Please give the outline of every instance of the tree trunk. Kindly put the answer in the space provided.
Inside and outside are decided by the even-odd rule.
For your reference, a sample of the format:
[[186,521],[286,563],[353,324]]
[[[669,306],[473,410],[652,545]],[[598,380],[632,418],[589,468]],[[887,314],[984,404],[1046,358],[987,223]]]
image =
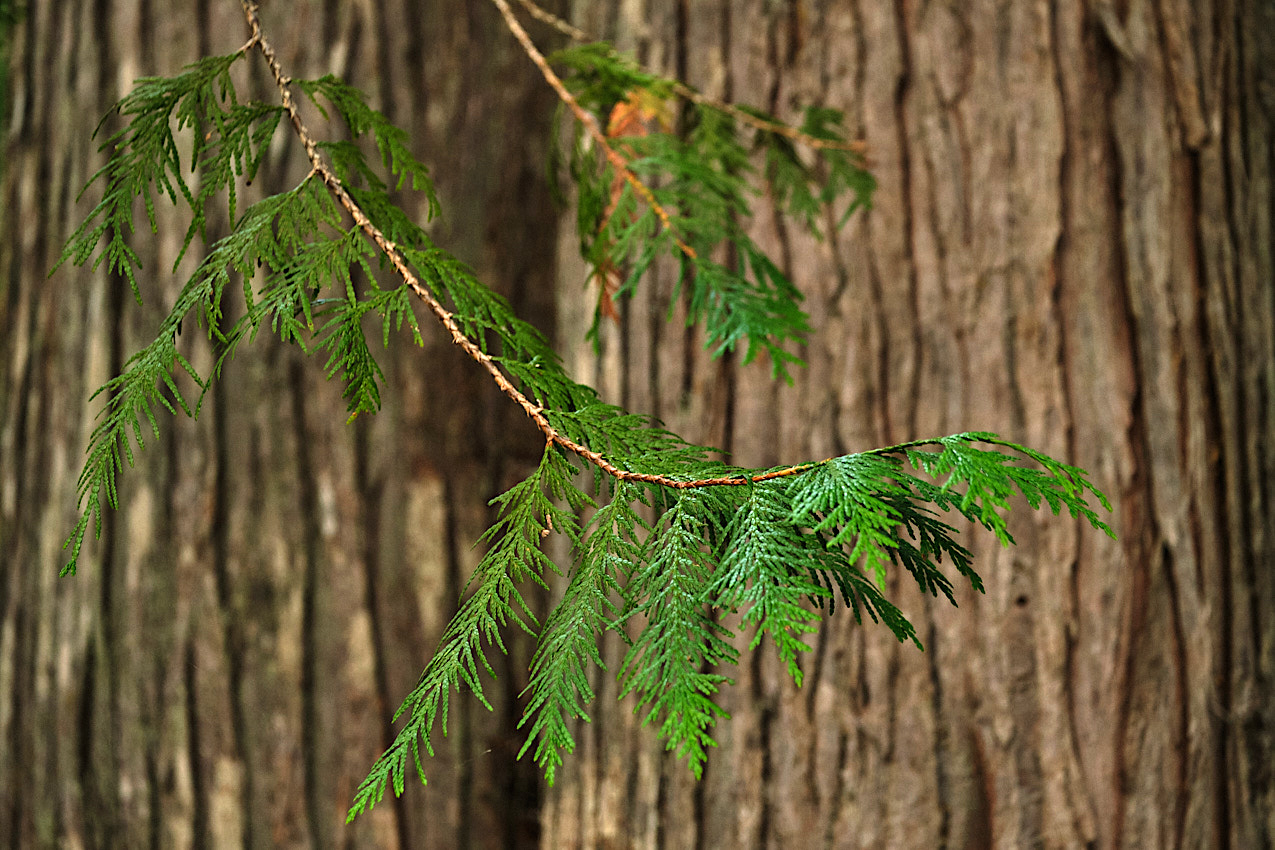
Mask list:
[[[530,648],[517,642],[490,691],[494,715],[466,694],[454,700],[450,733],[426,767],[431,782],[343,827],[351,791],[392,735],[388,720],[435,644],[472,567],[489,500],[538,456],[535,431],[428,325],[425,352],[397,343],[386,355],[386,410],[347,427],[339,392],[314,364],[264,340],[240,353],[196,420],[168,420],[122,479],[121,503],[73,580],[56,578],[74,516],[75,480],[96,407],[84,401],[155,329],[181,281],[169,275],[184,223],[139,236],[147,307],[138,310],[121,279],[65,267],[46,281],[65,235],[97,195],[74,196],[101,162],[91,128],[134,79],[237,48],[245,36],[236,2],[32,2],[14,32],[0,255],[0,551],[0,843],[8,846],[503,847],[543,847],[1275,847],[1275,452],[1275,188],[1275,55],[1270,2],[972,3],[673,0],[573,3],[576,23],[709,92],[792,116],[803,102],[845,109],[881,184],[874,207],[825,244],[805,238],[762,202],[751,227],[803,288],[816,329],[795,385],[777,386],[758,368],[707,359],[695,334],[667,321],[672,279],[657,269],[594,357],[579,340],[589,300],[568,219],[560,226],[541,175],[554,100],[484,2],[270,2],[265,22],[293,75],[343,74],[408,131],[439,182],[445,213],[434,234],[510,298],[523,316],[559,335],[580,377],[599,380],[607,396],[752,465],[797,461],[962,430],[992,430],[1083,466],[1114,500],[1115,543],[1066,518],[1018,515],[1013,551],[967,531],[988,594],[962,593],[956,610],[895,582],[896,599],[920,628],[925,654],[839,612],[822,630],[797,690],[769,648],[743,662],[720,702],[731,711],[701,784],[668,755],[599,673],[599,698],[555,789],[542,788],[513,728]],[[265,190],[288,188],[305,174],[295,142],[278,142],[264,171]],[[212,355],[191,328],[182,347],[205,371]]]
[[731,712],[701,785],[664,754],[606,680],[583,747],[545,803],[547,847],[1256,848],[1275,843],[1275,622],[1275,409],[1275,274],[1272,267],[1273,59],[1274,8],[1268,3],[1158,3],[668,2],[575,3],[581,24],[710,93],[796,117],[804,102],[845,109],[881,184],[873,208],[824,245],[797,232],[762,203],[751,233],[782,256],[815,321],[806,369],[791,388],[770,383],[765,368],[709,361],[696,338],[665,322],[671,283],[666,275],[645,288],[607,338],[602,370],[607,394],[751,465],[782,464],[963,430],[990,430],[1082,465],[1113,498],[1116,543],[1069,519],[1023,513],[1012,522],[1018,547],[1004,551],[977,529],[966,533],[988,592],[962,592],[956,609],[895,581],[899,600],[922,634],[927,652],[896,643],[887,630],[834,615],[805,664],[805,686],[795,689],[771,650],[742,663],[721,701]]
[[[4,479],[0,543],[7,556],[0,594],[0,845],[11,847],[529,847],[537,844],[539,789],[534,764],[517,761],[517,695],[525,683],[529,649],[514,636],[514,653],[490,692],[494,715],[466,696],[455,701],[449,738],[438,740],[429,785],[344,827],[354,789],[394,734],[389,717],[417,680],[477,560],[473,545],[491,518],[486,504],[540,458],[537,436],[451,344],[427,325],[425,352],[400,339],[382,359],[389,382],[381,415],[346,426],[340,388],[325,381],[321,366],[263,337],[243,350],[210,394],[199,421],[168,419],[121,479],[121,509],[106,512],[102,540],[86,549],[77,578],[57,579],[76,505],[75,479],[96,409],[86,397],[151,337],[185,277],[170,273],[186,223],[161,209],[160,236],[138,235],[146,307],[139,310],[122,278],[66,267],[46,281],[65,237],[102,190],[75,195],[103,160],[91,135],[99,119],[139,76],[170,73],[206,54],[232,52],[247,38],[239,3],[230,0],[164,4],[139,1],[31,3],[13,34],[13,117],[5,151],[0,474]],[[552,331],[555,212],[543,176],[554,97],[534,75],[488,3],[265,3],[265,25],[294,76],[345,75],[413,135],[416,151],[434,170],[445,211],[435,235],[510,298],[523,316]],[[300,146],[280,131],[254,193],[287,189],[306,174]],[[212,358],[201,328],[187,327],[181,349],[206,373]],[[241,93],[276,100],[255,57]]]

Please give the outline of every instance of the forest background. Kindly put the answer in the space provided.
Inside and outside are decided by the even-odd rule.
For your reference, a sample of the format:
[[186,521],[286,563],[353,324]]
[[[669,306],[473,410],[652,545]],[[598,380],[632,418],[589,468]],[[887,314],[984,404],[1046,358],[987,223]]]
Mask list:
[[[48,271],[91,199],[75,197],[101,162],[92,128],[134,80],[237,48],[246,36],[238,4],[221,0],[27,2],[8,31],[0,288],[0,841],[10,846],[743,847],[1270,847],[1275,839],[1275,452],[1274,189],[1275,5],[1265,2],[871,2],[627,0],[549,5],[587,31],[713,95],[795,118],[804,103],[843,108],[879,183],[873,206],[824,243],[803,235],[761,201],[749,230],[802,288],[815,329],[793,386],[773,382],[764,365],[712,359],[679,320],[670,275],[657,273],[605,328],[597,355],[583,338],[595,305],[569,214],[554,204],[545,171],[556,101],[487,3],[275,1],[262,11],[286,65],[303,77],[332,72],[363,88],[402,127],[437,179],[444,215],[432,233],[556,340],[574,372],[615,401],[763,467],[965,430],[991,430],[1082,466],[1113,500],[1118,542],[1049,515],[1017,517],[1014,550],[969,535],[988,593],[961,592],[956,609],[897,584],[896,599],[920,629],[926,652],[837,616],[820,632],[800,691],[771,652],[751,655],[721,699],[732,715],[698,784],[599,678],[594,717],[552,789],[515,753],[530,645],[514,641],[492,691],[494,713],[462,697],[425,786],[344,825],[352,791],[392,734],[386,720],[432,650],[479,555],[471,546],[492,518],[488,500],[522,477],[541,454],[538,434],[441,335],[427,333],[424,352],[399,339],[386,356],[385,410],[346,425],[341,390],[293,352],[267,343],[239,354],[199,420],[175,419],[123,481],[123,505],[71,581],[56,577],[75,512],[75,480],[95,408],[85,400],[154,330],[181,279],[156,273],[145,310],[130,305],[127,282],[101,272]],[[297,144],[280,133],[262,176],[264,191],[287,188],[306,171]],[[160,237],[137,240],[147,269],[170,268],[186,229],[161,217]],[[565,45],[560,33],[528,23],[545,47]]]

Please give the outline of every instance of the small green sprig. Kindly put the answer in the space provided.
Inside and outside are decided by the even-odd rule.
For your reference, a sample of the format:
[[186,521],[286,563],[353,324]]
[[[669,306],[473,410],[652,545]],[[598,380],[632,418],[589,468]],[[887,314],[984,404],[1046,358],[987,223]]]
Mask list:
[[[717,104],[681,84],[643,71],[603,43],[589,43],[555,53],[548,60],[565,68],[563,82],[594,123],[573,122],[569,155],[560,157],[577,188],[578,229],[582,253],[601,275],[621,281],[603,299],[629,297],[657,258],[671,258],[677,271],[674,295],[684,297],[688,324],[702,323],[708,347],[715,357],[743,346],[745,364],[764,351],[775,376],[791,381],[790,367],[802,363],[792,349],[804,343],[810,330],[800,291],[747,233],[760,178],[779,209],[819,237],[824,212],[840,208],[834,225],[840,228],[855,210],[869,207],[875,183],[856,147],[845,141],[841,113],[829,108],[808,108],[802,128],[796,132],[763,111]],[[597,151],[597,127],[611,125],[618,110],[636,111],[647,118],[640,131],[610,138],[604,156]],[[793,137],[821,144],[805,162]],[[605,310],[599,308],[591,334],[595,337]],[[675,133],[669,116],[678,110],[680,127]]]

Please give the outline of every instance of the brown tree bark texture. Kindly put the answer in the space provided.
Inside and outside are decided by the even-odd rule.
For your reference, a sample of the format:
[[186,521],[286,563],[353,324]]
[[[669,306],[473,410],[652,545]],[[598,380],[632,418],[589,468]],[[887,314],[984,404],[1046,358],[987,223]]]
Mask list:
[[[198,420],[167,421],[123,480],[122,503],[74,580],[56,578],[94,407],[84,401],[153,330],[180,282],[168,275],[184,224],[137,239],[149,277],[141,311],[120,279],[68,269],[44,279],[84,202],[74,195],[101,161],[88,133],[134,78],[238,47],[244,32],[236,2],[33,2],[15,32],[4,181],[0,377],[0,842],[10,846],[498,847],[694,847],[1270,847],[1275,840],[1275,576],[1275,454],[1275,290],[1272,167],[1275,8],[1263,2],[996,3],[629,0],[574,4],[574,21],[709,92],[795,116],[799,102],[845,108],[881,183],[874,207],[825,244],[799,234],[762,200],[752,226],[805,290],[816,329],[795,385],[774,386],[761,368],[707,359],[695,334],[667,321],[672,281],[658,270],[594,358],[578,340],[590,304],[568,219],[560,226],[541,176],[553,100],[484,2],[270,3],[265,21],[294,75],[345,74],[408,130],[439,181],[446,213],[435,234],[544,329],[558,327],[580,377],[598,381],[608,396],[753,465],[796,461],[966,429],[991,429],[1084,466],[1115,501],[1116,543],[1063,518],[1019,516],[1012,551],[969,532],[988,594],[963,593],[956,609],[893,585],[928,650],[896,644],[884,629],[835,616],[819,636],[799,691],[767,650],[735,670],[717,750],[697,785],[598,675],[599,699],[556,788],[540,788],[513,729],[529,648],[518,642],[490,692],[494,715],[461,696],[425,787],[343,827],[350,792],[392,733],[385,721],[415,680],[474,564],[488,499],[508,486],[539,452],[534,429],[436,334],[387,354],[386,410],[351,426],[317,365],[268,342],[241,352]],[[304,174],[296,144],[280,134],[261,181],[267,190],[289,187]],[[182,342],[204,369],[211,356],[194,328]]]
[[895,586],[928,647],[924,655],[877,629],[834,616],[806,661],[804,688],[795,690],[772,653],[743,664],[721,702],[732,711],[702,784],[695,784],[623,707],[607,712],[615,688],[607,683],[578,757],[546,801],[546,845],[556,847],[1270,847],[1273,841],[1272,748],[1272,425],[1271,105],[1271,4],[1012,2],[658,2],[575,3],[578,22],[709,93],[797,117],[797,103],[844,108],[881,184],[873,208],[827,244],[810,240],[761,204],[751,232],[785,260],[815,321],[806,370],[792,387],[775,386],[760,368],[708,362],[695,337],[666,322],[668,275],[642,292],[612,336],[599,374],[610,395],[752,465],[782,464],[967,429],[991,429],[1085,466],[1113,497],[1118,543],[1053,516],[1018,517],[1013,551],[969,532],[987,594],[962,593],[958,609]]
[[[416,681],[477,560],[473,544],[491,519],[485,502],[521,477],[520,467],[540,456],[534,431],[432,326],[423,352],[404,339],[382,361],[389,381],[381,415],[346,426],[340,391],[315,363],[262,338],[235,360],[196,420],[169,420],[122,479],[121,511],[107,513],[102,542],[89,547],[76,579],[56,578],[75,505],[75,480],[96,408],[85,399],[151,336],[185,276],[169,274],[186,223],[162,209],[159,237],[139,234],[146,307],[138,310],[122,279],[68,268],[45,281],[66,235],[101,190],[75,195],[102,160],[90,135],[99,119],[139,76],[174,72],[203,55],[233,52],[248,37],[239,2],[78,2],[32,3],[14,34],[14,123],[7,138],[4,333],[2,538],[6,567],[0,587],[0,846],[175,847],[506,847],[534,845],[538,825],[535,765],[515,762],[516,695],[524,683],[528,651],[519,641],[490,694],[496,713],[460,698],[430,768],[430,786],[344,827],[354,788],[392,737],[389,717]],[[554,97],[533,75],[488,3],[264,3],[263,18],[290,74],[347,76],[415,137],[419,156],[432,163],[447,212],[435,235],[514,301],[521,314],[551,331],[555,239],[534,224],[554,217],[543,175]],[[280,131],[254,192],[288,189],[306,174],[299,144]],[[206,374],[212,354],[191,317],[181,344]],[[241,91],[276,102],[257,57]]]

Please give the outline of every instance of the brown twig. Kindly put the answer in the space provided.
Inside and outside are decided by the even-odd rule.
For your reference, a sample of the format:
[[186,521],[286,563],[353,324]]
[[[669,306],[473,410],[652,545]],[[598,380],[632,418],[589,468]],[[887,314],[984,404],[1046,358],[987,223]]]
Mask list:
[[534,3],[529,0],[519,0],[520,5],[534,18],[552,27],[573,40],[582,42],[591,40],[586,32],[574,26],[560,17]]
[[[448,332],[453,342],[488,372],[501,391],[522,408],[549,442],[575,454],[617,479],[658,485],[675,489],[688,489],[711,486],[738,486],[799,474],[822,463],[808,463],[751,476],[742,475],[691,480],[681,480],[661,475],[634,472],[618,468],[601,454],[572,440],[552,426],[543,409],[521,393],[489,355],[463,333],[455,318],[418,278],[394,243],[373,224],[320,155],[313,137],[301,118],[290,88],[290,81],[262,30],[257,3],[252,0],[241,0],[250,31],[250,39],[241,50],[258,49],[269,67],[290,122],[310,161],[313,174],[319,178],[361,229],[387,257],[396,272],[422,301]],[[496,0],[497,4],[507,6],[502,0]]]
[[[672,90],[681,97],[694,103],[726,113],[742,123],[759,130],[783,136],[812,149],[825,150],[842,150],[861,156],[866,155],[867,145],[863,140],[845,141],[818,138],[786,124],[761,118],[734,105],[708,96],[675,79]],[[534,18],[550,26],[574,40],[583,42],[592,40],[587,33],[529,0],[519,0],[520,5]]]

